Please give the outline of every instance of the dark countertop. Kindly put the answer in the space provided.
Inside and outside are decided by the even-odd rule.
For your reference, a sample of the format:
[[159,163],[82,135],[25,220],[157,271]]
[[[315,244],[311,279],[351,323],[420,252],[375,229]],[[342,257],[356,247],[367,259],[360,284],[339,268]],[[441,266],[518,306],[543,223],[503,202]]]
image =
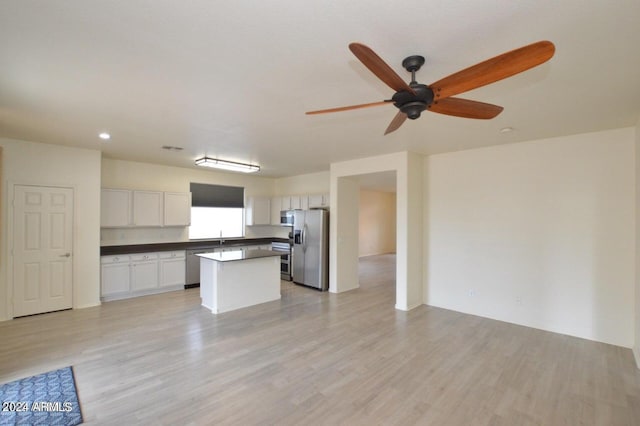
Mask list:
[[245,260],[262,258],[279,256],[283,253],[270,250],[255,249],[255,250],[240,250],[230,250],[222,252],[206,253],[198,254],[196,255],[202,258],[220,262],[238,261]]
[[156,243],[106,246],[101,246],[100,253],[101,256],[110,255],[119,255],[139,253],[150,252],[211,248],[266,244],[273,242],[290,242],[285,238],[266,237],[268,238],[235,238],[223,239],[223,243],[220,245],[220,239],[202,240],[196,240],[179,242]]

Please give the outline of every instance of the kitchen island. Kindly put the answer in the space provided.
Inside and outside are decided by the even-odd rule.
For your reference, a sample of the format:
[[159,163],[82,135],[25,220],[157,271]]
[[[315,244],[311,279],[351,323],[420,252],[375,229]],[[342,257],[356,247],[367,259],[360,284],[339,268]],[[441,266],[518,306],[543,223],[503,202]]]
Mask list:
[[196,254],[201,258],[200,277],[200,294],[202,306],[209,309],[215,314],[226,312],[266,302],[280,299],[280,257],[281,253],[270,250],[234,250],[230,251]]

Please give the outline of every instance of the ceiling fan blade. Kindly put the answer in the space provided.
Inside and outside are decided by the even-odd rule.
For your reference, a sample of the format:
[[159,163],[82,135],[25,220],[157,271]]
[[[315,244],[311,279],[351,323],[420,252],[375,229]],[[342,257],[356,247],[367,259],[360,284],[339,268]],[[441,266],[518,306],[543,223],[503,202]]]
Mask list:
[[406,91],[415,94],[414,90],[388,65],[370,48],[362,44],[356,42],[349,44],[349,48],[356,57],[371,71],[381,80],[396,92],[401,91]]
[[336,112],[351,110],[370,107],[378,106],[386,104],[392,102],[391,100],[387,100],[383,101],[370,103],[348,106],[319,110],[306,112],[305,114],[310,115],[329,113]]
[[554,55],[555,47],[551,41],[540,41],[508,52],[485,61],[448,76],[430,85],[433,90],[436,99],[442,99],[480,87],[514,75],[541,64],[547,61]]
[[447,98],[438,100],[429,106],[430,111],[453,116],[478,119],[492,119],[503,111],[503,107],[491,104],[465,99],[449,97]]
[[384,135],[386,135],[396,130],[404,123],[407,118],[406,114],[400,111],[398,111],[398,112],[389,125],[385,131]]

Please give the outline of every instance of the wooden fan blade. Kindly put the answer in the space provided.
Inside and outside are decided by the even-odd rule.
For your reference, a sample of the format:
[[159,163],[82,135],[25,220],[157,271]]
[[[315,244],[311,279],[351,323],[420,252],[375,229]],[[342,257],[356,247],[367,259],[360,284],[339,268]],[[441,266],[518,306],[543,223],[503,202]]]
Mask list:
[[442,99],[489,84],[514,75],[541,64],[547,61],[554,55],[555,47],[551,41],[541,41],[511,51],[495,57],[448,76],[430,85],[434,92],[435,99]]
[[370,103],[348,106],[319,110],[306,112],[305,114],[310,115],[329,113],[336,112],[351,110],[370,107],[378,106],[386,104],[392,102],[391,100],[387,100],[383,101]]
[[406,91],[415,94],[414,90],[388,65],[370,48],[362,44],[356,42],[349,44],[349,48],[356,57],[371,71],[382,81],[395,91]]
[[503,111],[503,107],[491,104],[465,99],[451,97],[438,100],[428,107],[430,111],[453,116],[478,119],[492,119]]
[[398,111],[398,112],[389,125],[385,131],[384,135],[386,135],[396,130],[404,123],[407,118],[406,114],[400,111]]

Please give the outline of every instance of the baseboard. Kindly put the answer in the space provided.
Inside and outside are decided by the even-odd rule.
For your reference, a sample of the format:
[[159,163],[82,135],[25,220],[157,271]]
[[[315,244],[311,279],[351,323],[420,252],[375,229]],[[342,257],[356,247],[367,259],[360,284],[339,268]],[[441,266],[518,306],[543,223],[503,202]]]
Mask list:
[[387,252],[373,253],[363,254],[359,254],[358,258],[360,259],[361,258],[371,257],[385,255],[391,255],[391,254],[395,255],[397,253],[394,251],[385,251]]
[[632,349],[636,363],[637,368],[640,369],[640,347],[638,346],[634,346]]
[[101,301],[98,300],[97,302],[93,302],[91,303],[74,306],[73,309],[83,309],[92,307],[99,306],[101,305]]
[[396,310],[407,311],[407,312],[412,310],[424,304],[425,303],[420,303],[416,304],[410,305],[406,307],[401,307],[397,304],[396,303],[395,308]]

